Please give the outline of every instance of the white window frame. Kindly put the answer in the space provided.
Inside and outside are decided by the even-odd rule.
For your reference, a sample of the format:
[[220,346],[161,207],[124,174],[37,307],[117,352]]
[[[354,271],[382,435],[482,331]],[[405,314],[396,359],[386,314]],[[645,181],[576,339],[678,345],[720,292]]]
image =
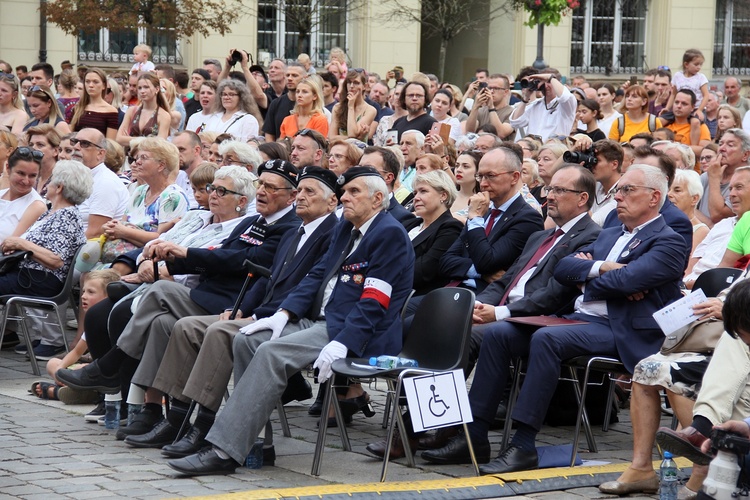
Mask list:
[[[733,67],[731,62],[733,43],[733,25],[735,20],[734,11],[734,7],[736,0],[727,0],[726,9],[723,16],[724,22],[723,45],[723,57],[720,68],[716,67],[718,61],[714,57],[714,68],[712,68],[712,75],[719,76],[750,75],[750,67],[744,67],[741,68]],[[735,46],[750,46],[750,34],[747,41],[734,43]],[[718,20],[721,13],[718,10],[718,4],[716,16]],[[750,10],[747,15],[750,16]],[[714,48],[714,54],[716,53]]]

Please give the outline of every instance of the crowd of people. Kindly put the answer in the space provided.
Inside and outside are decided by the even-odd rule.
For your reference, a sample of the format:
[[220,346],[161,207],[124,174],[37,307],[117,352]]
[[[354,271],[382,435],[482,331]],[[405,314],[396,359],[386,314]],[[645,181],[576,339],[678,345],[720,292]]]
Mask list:
[[[349,69],[345,52],[334,49],[324,71],[316,70],[304,53],[296,63],[274,58],[267,68],[250,64],[247,52],[232,49],[223,61],[208,58],[190,74],[149,62],[150,47],[139,44],[131,72],[107,74],[98,68],[65,68],[58,76],[47,63],[13,68],[0,60],[0,235],[3,252],[32,250],[31,259],[0,279],[0,293],[56,294],[72,267],[80,276],[82,299],[75,350],[59,360],[64,348],[59,332],[36,331],[35,357],[48,360],[53,383],[34,384],[37,396],[72,401],[97,400],[99,393],[121,394],[123,424],[115,436],[133,447],[160,447],[173,469],[188,475],[232,472],[242,464],[278,402],[312,399],[312,386],[299,372],[312,364],[321,383],[329,379],[336,359],[397,354],[423,296],[440,287],[465,287],[477,293],[467,376],[474,373],[469,396],[473,418],[466,435],[453,427],[422,437],[413,432],[367,446],[374,456],[402,457],[407,438],[426,461],[438,464],[469,463],[469,437],[485,474],[538,468],[535,440],[545,420],[563,360],[593,353],[617,357],[633,375],[631,406],[635,453],[631,467],[617,480],[600,486],[607,493],[653,492],[659,484],[650,462],[658,425],[658,392],[665,389],[684,431],[659,430],[663,440],[679,443],[687,436],[698,450],[714,425],[749,415],[742,403],[750,372],[738,370],[732,394],[718,386],[727,378],[725,357],[748,352],[747,310],[727,305],[750,300],[744,274],[730,292],[695,306],[696,320],[723,319],[728,327],[714,353],[659,353],[665,336],[651,315],[689,292],[701,274],[713,268],[746,266],[750,247],[750,105],[738,77],[727,77],[722,90],[708,88],[701,51],[688,50],[674,75],[665,67],[646,72],[641,82],[589,82],[581,75],[566,79],[555,69],[522,68],[516,76],[479,69],[470,83],[458,85],[418,72],[407,78],[400,66],[382,76],[361,68]],[[516,429],[508,446],[493,459],[487,434],[503,403],[515,359],[527,358],[526,377],[510,418]],[[343,380],[336,391],[347,424],[357,413],[372,416],[368,393],[355,381]],[[101,261],[87,268],[72,258],[86,239],[101,245]],[[559,326],[533,326],[504,320],[545,315],[563,317]],[[694,498],[706,471],[697,465],[679,498]],[[199,406],[190,430],[173,445],[192,400]],[[126,403],[145,406],[128,424]],[[271,271],[248,276],[245,260]],[[267,465],[276,460],[269,438],[263,451]],[[322,389],[308,413],[322,415]],[[234,388],[222,411],[222,399],[233,374]],[[103,418],[102,401],[86,420]],[[6,331],[4,345],[19,341]],[[172,401],[164,415],[163,397]]]

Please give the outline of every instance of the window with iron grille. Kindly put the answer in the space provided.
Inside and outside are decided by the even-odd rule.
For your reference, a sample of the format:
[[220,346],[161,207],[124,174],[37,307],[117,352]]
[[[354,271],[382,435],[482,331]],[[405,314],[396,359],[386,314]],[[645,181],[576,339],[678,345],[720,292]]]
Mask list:
[[[141,28],[129,30],[110,30],[105,28],[96,33],[90,34],[80,33],[78,40],[79,50],[78,59],[80,63],[93,62],[118,62],[130,65],[134,64],[133,49],[136,45],[144,43],[150,46],[152,50],[151,61],[155,64],[165,63],[175,65],[180,65],[184,62],[180,50],[180,42],[174,34],[173,29],[166,28],[147,29]],[[163,23],[165,27],[169,23]]]
[[640,73],[644,71],[645,59],[644,51],[647,9],[647,0],[582,0],[579,7],[572,10],[571,73],[603,73],[608,75],[612,73]]
[[267,64],[272,58],[279,58],[289,61],[294,61],[301,52],[309,54],[314,65],[323,66],[332,47],[346,47],[347,0],[258,0],[258,61]]
[[713,74],[718,76],[727,75],[750,75],[750,3],[746,0],[717,0],[716,5],[715,33],[713,63]]

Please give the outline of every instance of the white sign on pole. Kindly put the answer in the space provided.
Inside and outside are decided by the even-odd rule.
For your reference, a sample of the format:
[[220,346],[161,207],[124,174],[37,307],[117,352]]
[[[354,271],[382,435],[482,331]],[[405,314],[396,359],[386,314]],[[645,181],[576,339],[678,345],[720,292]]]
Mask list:
[[418,432],[470,422],[473,420],[470,408],[463,371],[460,369],[448,372],[438,372],[434,374],[405,378],[403,383],[407,399],[414,430]]

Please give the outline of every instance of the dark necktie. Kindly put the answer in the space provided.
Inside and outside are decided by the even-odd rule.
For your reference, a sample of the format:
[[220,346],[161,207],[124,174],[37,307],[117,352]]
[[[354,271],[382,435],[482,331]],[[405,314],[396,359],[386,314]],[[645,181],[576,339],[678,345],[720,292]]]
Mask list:
[[361,233],[358,229],[353,229],[347,244],[341,254],[339,255],[335,264],[330,271],[321,284],[313,304],[312,313],[317,314],[322,306],[322,302],[325,290],[329,282],[339,271],[343,263],[351,251],[357,238],[359,237]]
[[267,289],[262,303],[264,304],[270,301],[273,294],[273,287],[276,280],[283,275],[287,267],[292,261],[297,252],[297,248],[302,237],[305,233],[304,226],[300,226],[288,250],[283,264],[279,271],[278,276],[272,276],[267,285]]
[[563,230],[558,228],[558,229],[545,239],[523,268],[513,277],[513,279],[506,289],[502,298],[498,305],[505,305],[505,304],[510,293],[526,272],[537,264],[550,249],[558,237],[564,234]]
[[503,212],[499,209],[492,209],[490,215],[490,216],[485,228],[485,233],[488,237],[494,225],[496,220],[500,215]]

